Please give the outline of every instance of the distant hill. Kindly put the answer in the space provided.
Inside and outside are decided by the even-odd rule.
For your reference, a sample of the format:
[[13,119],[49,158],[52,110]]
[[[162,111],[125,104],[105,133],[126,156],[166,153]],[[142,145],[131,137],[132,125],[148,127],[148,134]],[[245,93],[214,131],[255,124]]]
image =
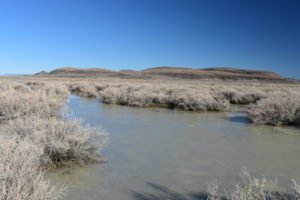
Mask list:
[[286,81],[286,79],[280,75],[273,72],[266,71],[248,70],[232,68],[215,68],[197,69],[185,68],[163,67],[159,67],[155,68],[151,68],[141,71],[143,74],[152,75],[168,76],[172,77],[188,79],[216,79],[235,80],[239,80],[243,79],[250,80],[256,79],[257,80],[263,80],[282,81]]
[[291,78],[286,78],[291,82],[296,83],[300,83],[300,80],[299,79]]
[[115,71],[105,69],[97,68],[80,69],[78,68],[66,67],[64,68],[60,68],[50,72],[49,75],[60,76],[97,76],[109,73],[115,73]]
[[131,70],[127,70],[115,71],[106,69],[98,68],[94,68],[82,69],[69,67],[65,68],[60,68],[50,72],[41,72],[34,75],[41,76],[53,76],[76,77],[109,77],[132,78],[138,78],[142,79],[155,78],[164,78],[187,79],[211,79],[234,80],[254,80],[277,81],[289,81],[280,75],[273,72],[268,71],[248,70],[232,68],[216,68],[196,69],[180,67],[167,67],[159,67],[151,68],[140,71]]
[[40,72],[33,75],[39,76],[43,76],[51,74],[50,73],[45,71],[42,71]]

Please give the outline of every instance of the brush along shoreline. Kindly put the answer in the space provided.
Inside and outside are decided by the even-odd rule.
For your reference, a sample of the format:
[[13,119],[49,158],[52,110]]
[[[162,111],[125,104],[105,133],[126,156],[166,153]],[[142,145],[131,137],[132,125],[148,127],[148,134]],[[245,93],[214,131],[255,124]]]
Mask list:
[[77,165],[82,166],[92,162],[97,162],[101,161],[100,149],[106,144],[107,136],[105,130],[98,128],[92,128],[87,125],[83,126],[80,119],[72,119],[59,115],[65,106],[65,103],[69,95],[67,87],[63,84],[52,83],[19,81],[4,81],[0,80],[0,118],[2,122],[0,126],[0,152],[1,156],[0,161],[0,199],[9,200],[19,200],[30,199],[34,200],[47,199],[51,200],[56,199],[61,199],[65,193],[68,185],[52,185],[51,180],[43,178],[46,171],[53,168],[70,165]]
[[[0,125],[1,139],[0,152],[2,156],[0,161],[1,189],[1,199],[62,199],[67,186],[52,185],[50,180],[46,180],[43,175],[50,168],[68,165],[83,165],[101,160],[100,150],[107,141],[107,134],[103,129],[83,126],[79,120],[70,119],[59,115],[64,108],[68,95],[73,92],[85,97],[99,98],[102,103],[143,107],[160,106],[187,111],[228,111],[230,104],[237,104],[248,105],[247,112],[247,117],[252,123],[274,125],[299,125],[300,114],[299,101],[300,88],[299,84],[285,83],[277,83],[250,81],[225,81],[207,80],[203,81],[187,80],[173,80],[157,79],[149,80],[110,78],[73,78],[27,76],[29,77],[0,77],[0,118],[3,124]],[[262,199],[252,192],[248,199]],[[295,192],[299,186],[295,180],[293,186]],[[293,194],[294,200],[299,194],[299,190]],[[217,199],[213,193],[210,199]],[[245,190],[237,190],[243,195]],[[232,197],[227,199],[241,199]],[[252,188],[254,183],[249,182]],[[261,190],[256,190],[262,195]]]
[[137,107],[161,107],[186,111],[195,111],[200,112],[205,111],[220,112],[229,110],[230,106],[234,104],[247,106],[245,110],[247,118],[251,123],[278,126],[300,126],[300,84],[296,83],[286,83],[254,81],[246,81],[196,80],[171,80],[159,79],[149,80],[106,78],[76,78],[61,78],[71,92],[82,97],[97,98],[103,103],[108,104],[113,104]]

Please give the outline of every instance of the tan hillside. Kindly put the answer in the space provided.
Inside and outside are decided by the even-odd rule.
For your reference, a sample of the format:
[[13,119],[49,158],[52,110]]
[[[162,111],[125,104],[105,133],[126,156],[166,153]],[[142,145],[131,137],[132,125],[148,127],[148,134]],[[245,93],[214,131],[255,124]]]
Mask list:
[[51,73],[38,73],[35,75],[44,76],[57,76],[74,77],[72,76],[81,77],[106,77],[133,78],[144,79],[155,78],[164,79],[162,78],[181,79],[210,79],[233,80],[252,80],[275,81],[288,81],[280,75],[273,72],[268,71],[248,70],[232,68],[214,68],[196,69],[180,67],[159,67],[146,69],[141,71],[129,70],[122,70],[117,72],[112,70],[97,68],[80,69],[78,68],[67,67],[65,68],[60,68],[50,72]]

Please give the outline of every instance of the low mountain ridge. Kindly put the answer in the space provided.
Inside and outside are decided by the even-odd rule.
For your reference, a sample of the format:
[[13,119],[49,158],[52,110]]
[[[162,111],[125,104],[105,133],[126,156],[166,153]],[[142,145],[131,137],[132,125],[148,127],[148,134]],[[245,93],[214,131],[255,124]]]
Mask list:
[[112,73],[116,72],[111,70],[99,68],[92,68],[82,69],[70,67],[64,67],[66,68],[61,68],[54,70],[49,73],[49,75],[64,76],[92,76],[99,75],[107,73]]
[[60,68],[52,71],[48,73],[44,72],[37,73],[36,75],[41,76],[53,76],[76,77],[108,77],[131,78],[147,79],[152,78],[164,78],[187,79],[211,79],[234,80],[254,80],[277,81],[287,81],[289,80],[276,73],[268,71],[250,70],[241,69],[233,68],[210,68],[198,69],[179,67],[171,67],[164,66],[160,67],[150,68],[143,70],[139,71],[131,70],[127,70],[115,71],[106,69],[98,68],[94,68],[82,69],[70,67]]

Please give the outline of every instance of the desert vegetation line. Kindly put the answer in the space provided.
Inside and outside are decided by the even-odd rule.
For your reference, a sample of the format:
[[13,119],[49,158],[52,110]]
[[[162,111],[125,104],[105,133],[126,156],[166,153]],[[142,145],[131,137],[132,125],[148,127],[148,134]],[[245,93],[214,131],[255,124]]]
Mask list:
[[123,81],[117,81],[113,79],[106,79],[103,81],[95,79],[88,81],[79,81],[75,83],[67,83],[70,91],[85,97],[99,98],[102,103],[124,105],[138,107],[152,107],[156,106],[187,111],[225,111],[229,110],[230,104],[249,105],[245,109],[249,121],[256,124],[279,125],[289,125],[300,126],[300,84],[289,84],[243,81],[245,82],[215,81],[210,80],[201,82],[197,81],[172,81],[168,80],[164,81],[159,80],[153,81],[143,81],[137,80]]
[[61,116],[60,113],[69,94],[68,88],[63,84],[48,83],[14,82],[5,82],[1,81],[0,90],[0,117],[1,121],[0,130],[0,137],[1,141],[0,148],[0,200],[25,200],[58,199],[62,197],[66,189],[66,185],[53,185],[50,180],[44,178],[44,173],[50,168],[73,164],[82,165],[96,161],[100,161],[101,157],[99,151],[106,141],[106,132],[102,129],[81,125],[81,121],[77,119],[71,119]]
[[[252,123],[275,125],[300,125],[300,89],[299,84],[280,84],[253,82],[207,81],[149,80],[96,79],[31,77],[16,77],[14,78],[0,78],[0,137],[1,141],[0,148],[0,197],[4,200],[15,200],[59,199],[63,197],[66,186],[62,185],[53,185],[49,179],[45,179],[44,175],[47,169],[73,164],[82,165],[92,162],[101,160],[100,149],[106,143],[107,137],[105,131],[100,128],[92,128],[82,125],[80,120],[67,118],[60,114],[64,107],[69,93],[72,92],[84,97],[99,98],[102,103],[144,107],[159,106],[188,111],[225,111],[229,109],[231,104],[238,104],[247,105],[247,117]],[[252,179],[244,170],[243,175],[249,181],[242,186],[236,187],[231,195],[220,192],[218,185],[212,184],[208,189],[208,199],[223,199],[225,194],[226,199],[279,199],[277,193],[267,192],[272,190],[272,184],[266,180]],[[293,199],[299,198],[299,184],[293,180],[294,195]]]

